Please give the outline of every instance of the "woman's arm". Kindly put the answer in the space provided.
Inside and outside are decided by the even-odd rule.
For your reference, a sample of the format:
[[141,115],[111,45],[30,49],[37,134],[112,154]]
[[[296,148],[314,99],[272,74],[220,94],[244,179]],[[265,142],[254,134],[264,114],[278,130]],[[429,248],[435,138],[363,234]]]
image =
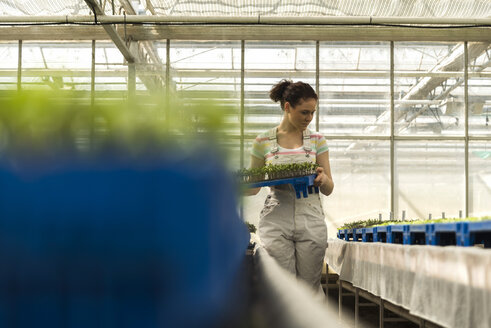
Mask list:
[[[251,168],[259,168],[264,166],[266,164],[265,163],[264,159],[261,159],[255,156],[251,155]],[[245,191],[244,195],[248,196],[255,195],[260,191],[261,187],[257,187],[259,188],[249,188]]]
[[327,196],[331,194],[334,188],[334,183],[331,174],[329,159],[329,152],[327,151],[317,156],[317,163],[319,166],[317,169],[317,176],[314,181],[314,185],[319,187],[322,194]]

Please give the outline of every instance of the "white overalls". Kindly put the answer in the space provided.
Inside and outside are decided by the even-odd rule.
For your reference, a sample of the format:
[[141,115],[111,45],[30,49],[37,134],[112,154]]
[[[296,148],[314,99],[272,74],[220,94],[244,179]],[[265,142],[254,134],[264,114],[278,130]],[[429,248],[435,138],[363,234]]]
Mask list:
[[[307,198],[302,197],[297,199],[292,184],[274,186],[266,199],[264,207],[261,212],[258,233],[264,247],[271,256],[284,268],[308,284],[317,292],[320,288],[320,282],[324,256],[327,245],[327,230],[321,205],[320,197],[318,193],[309,194]],[[272,146],[270,153],[275,155],[267,160],[268,164],[277,164],[311,162],[315,163],[316,157],[311,148],[310,131],[304,130],[303,147],[304,152],[296,154],[278,154],[280,148],[277,142],[276,127],[269,132],[269,136]]]

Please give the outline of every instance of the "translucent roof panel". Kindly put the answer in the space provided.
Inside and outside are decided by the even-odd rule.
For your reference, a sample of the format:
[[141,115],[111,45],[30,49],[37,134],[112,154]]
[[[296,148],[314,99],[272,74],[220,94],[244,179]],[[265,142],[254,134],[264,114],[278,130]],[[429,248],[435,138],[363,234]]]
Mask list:
[[[160,15],[208,16],[248,16],[255,15],[292,16],[371,16],[384,17],[388,16],[407,17],[451,17],[472,18],[487,17],[491,16],[491,2],[487,0],[355,0],[348,1],[332,0],[312,0],[308,1],[300,0],[129,0],[137,12]],[[90,10],[84,0],[0,0],[0,15],[89,15]],[[105,14],[122,14],[119,9],[123,6],[119,0],[103,1]]]
[[[84,0],[0,0],[0,15],[10,15],[14,16],[31,15],[87,15],[91,14],[91,10]],[[109,14],[107,7],[105,12]]]
[[310,1],[298,0],[178,0],[151,0],[156,14],[165,15],[224,15],[237,16],[260,15],[296,16],[379,16],[424,17],[486,17],[491,15],[491,2],[486,0],[373,0],[369,1],[363,0],[340,1],[336,0],[314,0]]

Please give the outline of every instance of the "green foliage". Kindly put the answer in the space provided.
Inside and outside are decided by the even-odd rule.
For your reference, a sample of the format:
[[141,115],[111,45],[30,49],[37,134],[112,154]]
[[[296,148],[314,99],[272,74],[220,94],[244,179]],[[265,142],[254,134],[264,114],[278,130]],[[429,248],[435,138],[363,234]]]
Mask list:
[[379,219],[369,219],[365,220],[362,220],[346,223],[341,227],[338,229],[350,229],[363,228],[375,226],[385,224],[383,223],[387,222]]
[[371,219],[355,221],[346,223],[338,229],[354,229],[371,227],[380,226],[394,225],[407,224],[417,224],[440,223],[449,223],[463,221],[482,221],[491,220],[491,217],[487,216],[483,217],[452,218],[425,220],[420,219],[406,220],[389,220]]
[[217,139],[224,136],[224,111],[211,102],[197,103],[193,105],[182,99],[167,99],[153,97],[139,98],[139,102],[131,102],[123,100],[99,101],[92,106],[78,94],[67,92],[59,92],[30,90],[16,93],[10,97],[0,98],[0,156],[12,159],[52,158],[64,153],[70,153],[88,158],[105,153],[108,149],[122,151],[128,156],[140,156],[144,153],[161,153],[177,148],[184,152],[199,148],[204,143],[218,145]]
[[309,162],[303,163],[280,164],[276,165],[269,165],[259,168],[243,169],[238,171],[237,175],[240,181],[244,183],[248,183],[265,181],[288,178],[310,175],[315,174],[318,164]]

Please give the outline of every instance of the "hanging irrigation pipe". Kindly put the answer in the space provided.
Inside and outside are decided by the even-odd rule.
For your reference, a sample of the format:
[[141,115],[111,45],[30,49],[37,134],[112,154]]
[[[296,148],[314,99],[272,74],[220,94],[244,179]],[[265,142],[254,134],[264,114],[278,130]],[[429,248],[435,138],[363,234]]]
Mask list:
[[109,15],[97,16],[97,20],[94,15],[83,15],[43,16],[0,16],[0,24],[19,24],[19,25],[40,23],[63,24],[78,24],[83,23],[106,24],[218,24],[230,24],[235,25],[239,24],[268,25],[390,25],[398,25],[410,27],[434,27],[440,25],[447,25],[453,27],[459,25],[462,27],[491,26],[491,18],[472,18],[450,17],[383,17],[361,16],[325,16],[291,17],[263,16],[259,15],[253,16],[175,16],[153,15],[127,15],[126,19],[120,15]]

